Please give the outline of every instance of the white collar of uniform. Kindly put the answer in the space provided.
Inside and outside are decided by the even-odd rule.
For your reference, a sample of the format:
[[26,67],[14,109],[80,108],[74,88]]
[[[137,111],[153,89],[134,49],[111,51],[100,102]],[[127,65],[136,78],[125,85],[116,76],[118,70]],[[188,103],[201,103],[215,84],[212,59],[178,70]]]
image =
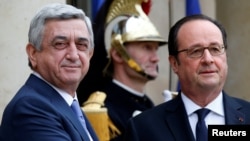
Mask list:
[[126,90],[133,94],[138,96],[143,97],[145,94],[132,89],[129,87],[125,85],[119,81],[115,79],[112,80],[113,82],[114,83]]
[[[221,91],[220,93],[213,101],[208,104],[205,108],[209,109],[212,112],[221,116],[224,116],[223,103],[223,96]],[[195,103],[190,99],[183,93],[181,93],[181,97],[184,103],[185,108],[187,112],[188,117],[189,116],[195,112],[197,110],[201,108],[200,106]]]
[[68,93],[61,89],[56,87],[47,81],[43,78],[42,77],[39,73],[35,72],[33,72],[33,74],[43,80],[56,90],[63,98],[67,103],[70,107],[71,105],[72,104],[74,99],[78,100],[75,92],[75,97],[74,98]]

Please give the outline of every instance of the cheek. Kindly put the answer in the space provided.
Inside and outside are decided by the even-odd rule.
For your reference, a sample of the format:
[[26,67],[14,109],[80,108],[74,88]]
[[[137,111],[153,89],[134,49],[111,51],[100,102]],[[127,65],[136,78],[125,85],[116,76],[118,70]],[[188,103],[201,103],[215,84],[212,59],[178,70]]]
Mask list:
[[140,51],[133,51],[135,52],[131,52],[130,55],[131,58],[139,62],[146,62],[148,59],[149,61],[150,55],[145,53],[146,52]]
[[176,65],[178,69],[178,71],[183,72],[185,72],[189,74],[196,72],[198,68],[200,63],[199,63],[198,59],[197,61],[193,60],[183,59],[181,61],[180,59],[179,65],[176,61]]
[[88,66],[89,66],[90,60],[92,55],[89,53],[81,53],[79,56],[81,61],[83,65]]
[[191,75],[196,72],[196,68],[192,66],[184,65],[186,66],[182,65],[180,65],[182,66],[178,68],[178,72],[176,73],[182,73],[183,75],[187,75],[187,76]]
[[59,70],[58,66],[59,62],[58,59],[57,61],[55,57],[47,55],[43,55],[39,56],[39,57],[37,61],[37,71],[43,74],[54,73],[59,71],[58,68]]
[[137,60],[143,57],[144,55],[145,57],[145,54],[143,50],[137,50],[136,48],[132,49],[134,48],[131,48],[127,49],[127,52],[129,56],[133,59],[137,59]]
[[65,63],[66,59],[66,53],[62,52],[54,52],[50,53],[47,53],[46,56],[43,56],[45,62],[43,63],[47,63],[44,65],[48,65],[46,66],[52,69],[56,69],[53,71],[60,71],[61,65]]
[[220,69],[227,69],[228,68],[227,59],[226,55],[223,55],[223,56],[216,58],[215,62],[216,66]]
[[50,63],[52,64],[59,64],[66,58],[65,54],[53,54],[55,55],[51,54],[53,55],[47,57],[47,60],[52,62]]
[[218,69],[219,67],[220,73],[222,73],[222,75],[226,76],[228,72],[228,68],[227,59],[225,58],[226,59],[221,59],[221,61],[218,61],[217,65]]

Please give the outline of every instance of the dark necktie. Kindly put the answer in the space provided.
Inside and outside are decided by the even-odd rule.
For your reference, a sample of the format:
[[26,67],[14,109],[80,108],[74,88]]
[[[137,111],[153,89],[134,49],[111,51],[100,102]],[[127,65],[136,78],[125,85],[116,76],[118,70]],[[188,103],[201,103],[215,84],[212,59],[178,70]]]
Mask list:
[[198,121],[196,127],[196,141],[207,141],[208,139],[208,132],[204,119],[210,111],[211,110],[203,108],[196,111],[196,112],[198,116]]
[[86,126],[85,119],[84,119],[82,111],[77,100],[74,100],[71,106],[72,109],[78,118],[82,125],[85,131],[88,138],[88,141],[90,141],[90,135]]

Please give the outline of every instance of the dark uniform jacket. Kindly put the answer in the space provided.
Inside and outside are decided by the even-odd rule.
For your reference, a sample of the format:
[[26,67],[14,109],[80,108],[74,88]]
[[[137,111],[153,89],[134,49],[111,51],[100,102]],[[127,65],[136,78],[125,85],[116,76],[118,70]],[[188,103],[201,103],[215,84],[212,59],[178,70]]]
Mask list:
[[[135,95],[121,87],[114,83],[114,82],[111,81],[107,83],[106,84],[102,91],[106,93],[107,96],[105,102],[105,106],[106,106],[108,110],[108,114],[110,118],[115,125],[121,132],[123,135],[129,118],[130,119],[136,110],[137,111],[144,111],[153,107],[154,107],[154,105],[152,101],[146,95],[142,97],[140,96]],[[120,140],[120,137],[117,138],[113,140]]]

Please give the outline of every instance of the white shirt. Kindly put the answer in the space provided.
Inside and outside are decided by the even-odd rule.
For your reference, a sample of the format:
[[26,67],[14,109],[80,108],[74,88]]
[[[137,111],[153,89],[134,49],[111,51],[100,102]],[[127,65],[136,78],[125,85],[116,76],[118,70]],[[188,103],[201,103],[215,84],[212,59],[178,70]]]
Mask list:
[[[210,125],[224,125],[225,123],[225,119],[223,103],[222,91],[216,98],[205,107],[204,108],[206,108],[210,110],[209,114],[206,116],[204,120],[205,120],[207,126]],[[195,138],[196,136],[196,126],[198,119],[198,117],[196,113],[193,113],[197,110],[201,108],[200,106],[196,104],[190,99],[182,93],[181,95],[182,101],[183,99],[184,104],[188,117],[191,128]]]

